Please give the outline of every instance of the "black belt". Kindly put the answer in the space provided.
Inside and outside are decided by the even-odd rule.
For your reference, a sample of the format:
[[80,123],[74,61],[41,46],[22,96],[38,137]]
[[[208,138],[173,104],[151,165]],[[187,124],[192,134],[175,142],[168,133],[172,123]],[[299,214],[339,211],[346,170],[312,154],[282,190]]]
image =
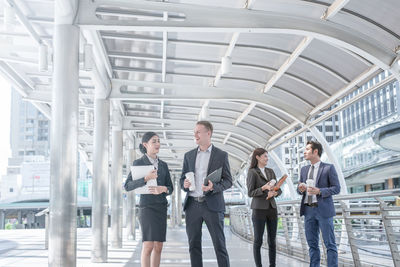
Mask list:
[[205,197],[204,196],[198,197],[194,197],[190,196],[191,198],[197,202],[204,202],[205,201]]
[[313,208],[318,207],[318,203],[314,202],[316,203],[308,204],[304,204],[306,205]]

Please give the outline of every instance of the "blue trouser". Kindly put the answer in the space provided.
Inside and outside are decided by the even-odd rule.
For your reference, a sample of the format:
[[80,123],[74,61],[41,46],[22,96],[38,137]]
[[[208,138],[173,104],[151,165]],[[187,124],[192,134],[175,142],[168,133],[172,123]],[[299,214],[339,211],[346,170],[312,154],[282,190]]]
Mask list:
[[307,241],[309,248],[310,263],[310,267],[319,267],[320,265],[319,233],[319,230],[321,230],[324,243],[327,250],[327,259],[328,267],[338,267],[338,256],[334,232],[333,217],[329,217],[325,218],[319,215],[317,208],[306,206],[305,211],[305,232]]

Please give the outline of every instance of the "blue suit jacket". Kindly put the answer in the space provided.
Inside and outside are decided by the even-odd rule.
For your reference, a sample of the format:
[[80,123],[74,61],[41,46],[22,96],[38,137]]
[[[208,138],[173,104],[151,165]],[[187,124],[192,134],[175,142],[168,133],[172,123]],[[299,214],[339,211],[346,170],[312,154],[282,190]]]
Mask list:
[[[325,218],[332,217],[336,215],[332,197],[332,195],[338,194],[340,191],[340,185],[337,173],[333,165],[321,162],[319,168],[316,180],[316,187],[320,189],[321,195],[317,196],[318,205],[317,209],[320,215]],[[300,179],[299,183],[304,183],[307,179],[308,173],[311,165],[307,165],[309,166],[304,166],[301,170]],[[298,193],[303,195],[301,202],[300,216],[304,215],[305,211],[305,206],[304,201],[306,194],[305,192],[301,193],[298,189]]]
[[[213,185],[213,191],[208,191],[205,195],[205,200],[209,209],[212,211],[221,212],[225,211],[225,203],[223,195],[223,191],[231,187],[232,185],[232,179],[230,171],[230,167],[228,159],[228,154],[220,149],[219,149],[213,145],[212,148],[209,162],[207,171],[207,175],[218,169],[222,167],[221,181]],[[184,154],[184,160],[180,182],[181,187],[185,192],[189,192],[188,188],[184,188],[183,183],[184,185],[185,175],[188,172],[195,172],[195,164],[197,155],[198,147]],[[184,203],[184,211],[186,208],[188,194],[186,196]]]

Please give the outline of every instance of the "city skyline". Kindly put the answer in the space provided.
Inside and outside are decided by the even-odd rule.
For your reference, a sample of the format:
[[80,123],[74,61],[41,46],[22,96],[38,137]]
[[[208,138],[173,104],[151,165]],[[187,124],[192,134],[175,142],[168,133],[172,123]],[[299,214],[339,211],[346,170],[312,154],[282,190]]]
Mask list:
[[7,165],[8,159],[11,155],[10,146],[10,114],[11,100],[10,102],[11,96],[11,87],[9,83],[0,75],[0,86],[1,90],[0,97],[0,110],[1,114],[0,119],[0,123],[3,127],[3,131],[0,132],[0,175],[5,175],[7,172]]

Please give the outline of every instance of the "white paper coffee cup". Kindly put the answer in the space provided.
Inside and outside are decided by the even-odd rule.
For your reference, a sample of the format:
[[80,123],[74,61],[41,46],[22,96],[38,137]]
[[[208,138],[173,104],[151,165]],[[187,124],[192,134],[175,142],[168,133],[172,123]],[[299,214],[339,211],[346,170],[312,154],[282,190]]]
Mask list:
[[315,181],[312,179],[307,179],[306,181],[307,187],[315,187]]
[[189,172],[185,174],[185,176],[189,181],[191,184],[189,188],[189,191],[194,191],[196,188],[194,176],[194,173],[193,172]]

